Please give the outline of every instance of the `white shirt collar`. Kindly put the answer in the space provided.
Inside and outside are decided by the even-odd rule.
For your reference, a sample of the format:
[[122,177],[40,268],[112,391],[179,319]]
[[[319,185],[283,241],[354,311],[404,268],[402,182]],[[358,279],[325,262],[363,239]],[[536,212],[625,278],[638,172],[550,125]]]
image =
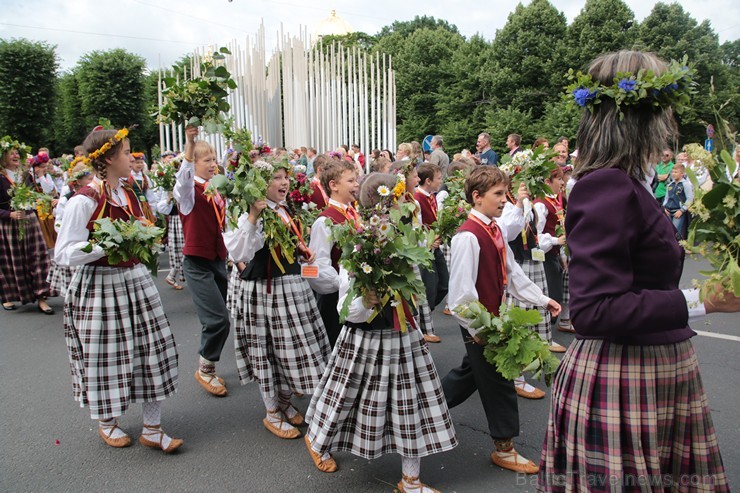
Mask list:
[[492,219],[487,217],[482,213],[474,209],[471,209],[471,214],[480,220],[486,225],[488,225],[491,223]]
[[196,175],[194,177],[195,182],[199,183],[200,184],[204,184],[208,181]]
[[267,205],[274,210],[278,210],[280,208],[277,206],[285,206],[287,205],[285,201],[281,201],[280,203],[275,202],[269,199],[266,199]]
[[422,187],[418,187],[415,189],[424,195],[424,196],[429,197],[433,194],[429,192],[428,192],[424,189]]
[[329,200],[329,204],[334,206],[339,207],[344,210],[345,210],[348,208],[348,204],[343,204],[331,198]]

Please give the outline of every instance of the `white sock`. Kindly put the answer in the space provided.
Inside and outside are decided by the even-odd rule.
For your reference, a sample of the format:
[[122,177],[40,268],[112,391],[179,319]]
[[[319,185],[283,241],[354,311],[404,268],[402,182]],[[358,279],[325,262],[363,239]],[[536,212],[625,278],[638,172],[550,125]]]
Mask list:
[[280,409],[280,402],[277,396],[271,396],[265,393],[262,393],[262,397],[267,411],[266,418],[270,423],[281,430],[285,431],[295,429],[290,423],[285,420],[282,412]]
[[421,493],[433,491],[423,486],[419,478],[420,474],[420,458],[414,458],[402,457],[402,470],[403,478],[402,480],[405,491],[412,491]]
[[148,440],[152,442],[159,443],[161,434],[162,438],[161,443],[162,450],[168,448],[172,439],[161,430],[161,402],[148,402],[142,404],[143,416],[143,424],[142,435]]
[[517,386],[527,392],[532,392],[536,389],[535,388],[527,383],[524,376],[520,376],[514,380],[516,386]]
[[111,428],[117,424],[117,418],[112,418],[108,420],[99,420],[99,426],[109,438],[113,439],[122,438],[128,436],[124,431],[117,427],[111,431]]
[[199,368],[200,376],[203,378],[215,387],[223,387],[222,383],[217,379],[212,377],[216,376],[215,369],[215,363],[201,356],[199,358]]
[[287,418],[292,418],[298,414],[297,409],[292,405],[290,401],[292,396],[292,392],[288,391],[278,391],[279,409],[284,413]]

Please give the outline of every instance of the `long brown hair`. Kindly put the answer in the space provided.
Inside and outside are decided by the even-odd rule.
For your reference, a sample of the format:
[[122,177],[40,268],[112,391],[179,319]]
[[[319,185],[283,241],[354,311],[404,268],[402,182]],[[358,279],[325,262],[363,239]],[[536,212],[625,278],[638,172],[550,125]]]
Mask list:
[[[585,110],[580,122],[576,138],[576,145],[578,156],[574,171],[574,178],[579,178],[597,169],[617,168],[640,181],[644,180],[647,169],[660,159],[662,151],[677,134],[677,129],[672,110],[646,105],[622,106],[623,119],[620,119],[619,111],[612,99],[604,98],[600,104],[595,106],[592,112]],[[642,69],[653,71],[657,76],[667,71],[667,63],[654,53],[624,50],[602,55],[590,64],[588,72],[595,80],[606,85],[611,85],[618,72],[629,72],[636,74]]]

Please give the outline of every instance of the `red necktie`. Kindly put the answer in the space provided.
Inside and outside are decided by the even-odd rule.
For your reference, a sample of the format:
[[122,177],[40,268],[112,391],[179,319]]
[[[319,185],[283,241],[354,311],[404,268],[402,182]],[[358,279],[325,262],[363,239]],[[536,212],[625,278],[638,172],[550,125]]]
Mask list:
[[355,226],[359,228],[360,225],[359,216],[356,210],[350,205],[349,205],[346,210],[347,217],[353,221],[354,221]]
[[429,195],[428,198],[431,209],[433,212],[436,221],[437,216],[438,208],[436,199],[434,195]]

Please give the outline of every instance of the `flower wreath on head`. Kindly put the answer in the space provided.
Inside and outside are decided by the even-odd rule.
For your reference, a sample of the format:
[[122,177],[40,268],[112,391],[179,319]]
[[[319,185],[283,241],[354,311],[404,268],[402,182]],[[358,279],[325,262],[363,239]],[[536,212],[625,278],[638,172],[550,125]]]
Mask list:
[[[98,149],[90,153],[86,156],[77,156],[71,165],[75,164],[78,162],[82,162],[89,164],[101,157],[110,150],[113,146],[118,144],[128,136],[129,132],[129,128],[122,128],[104,144]],[[102,130],[102,127],[97,128],[93,131]]]
[[144,158],[144,153],[142,152],[132,152],[131,155],[137,160],[143,160]]
[[93,171],[92,168],[86,166],[85,168],[73,174],[71,174],[68,178],[67,183],[79,182],[81,179],[92,174]]
[[594,80],[591,75],[570,69],[566,75],[567,80],[572,83],[565,88],[564,99],[583,108],[593,112],[596,105],[600,104],[604,98],[613,99],[622,120],[624,116],[622,106],[646,105],[661,109],[671,107],[680,114],[690,103],[690,96],[697,92],[694,77],[697,71],[687,63],[688,58],[684,57],[681,63],[675,60],[671,61],[666,72],[656,75],[653,71],[641,69],[635,74],[631,72],[618,72],[611,85],[606,85]]
[[4,153],[13,149],[17,150],[21,159],[21,160],[25,160],[27,155],[31,152],[31,148],[23,143],[13,139],[9,136],[6,135],[0,139],[0,154]]

